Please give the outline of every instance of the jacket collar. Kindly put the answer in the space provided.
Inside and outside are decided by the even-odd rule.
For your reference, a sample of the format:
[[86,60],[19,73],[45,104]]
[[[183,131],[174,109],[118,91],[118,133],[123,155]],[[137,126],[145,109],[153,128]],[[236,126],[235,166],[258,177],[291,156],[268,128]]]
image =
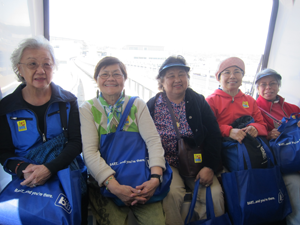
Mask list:
[[[22,83],[15,90],[15,91],[4,98],[0,101],[0,115],[4,115],[10,112],[23,109],[26,109],[27,107],[26,103],[22,96],[22,89],[27,85]],[[66,91],[59,86],[51,82],[50,87],[51,85],[52,94],[49,103],[49,105],[55,102],[66,102],[75,101],[77,98],[71,93],[67,91]]]
[[[261,96],[259,94],[259,96],[256,101],[257,101],[258,105],[266,111],[269,112],[271,112],[272,107],[274,103],[272,101],[268,101]],[[282,106],[283,106],[285,99],[279,95],[277,95],[279,99],[279,102],[278,103]]]
[[212,94],[217,95],[218,95],[223,97],[233,99],[231,98],[236,98],[241,97],[245,95],[240,89],[239,92],[233,97],[224,91],[220,89],[216,89],[214,93]]

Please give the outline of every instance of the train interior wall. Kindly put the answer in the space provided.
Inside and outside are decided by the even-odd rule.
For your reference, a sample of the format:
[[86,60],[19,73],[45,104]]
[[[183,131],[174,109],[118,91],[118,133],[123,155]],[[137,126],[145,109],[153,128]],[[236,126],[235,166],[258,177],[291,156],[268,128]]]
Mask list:
[[279,7],[271,49],[268,63],[268,67],[275,70],[282,75],[282,84],[279,93],[287,102],[295,104],[300,107],[300,93],[299,89],[300,81],[300,36],[300,28],[299,24],[300,20],[300,1],[288,0],[280,0],[279,3]]

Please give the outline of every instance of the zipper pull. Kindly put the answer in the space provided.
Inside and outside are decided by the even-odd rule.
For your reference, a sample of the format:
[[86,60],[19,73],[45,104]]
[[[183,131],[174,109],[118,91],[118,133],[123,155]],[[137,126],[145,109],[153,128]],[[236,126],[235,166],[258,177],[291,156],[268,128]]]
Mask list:
[[42,134],[43,142],[46,142],[47,141],[44,133]]

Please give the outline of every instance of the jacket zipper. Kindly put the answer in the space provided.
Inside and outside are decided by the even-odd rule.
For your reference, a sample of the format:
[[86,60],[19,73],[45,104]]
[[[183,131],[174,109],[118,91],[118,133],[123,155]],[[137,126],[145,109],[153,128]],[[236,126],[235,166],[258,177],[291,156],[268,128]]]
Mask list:
[[[60,110],[53,112],[49,114],[48,113],[48,117],[49,117],[55,114],[60,114]],[[65,108],[68,109],[68,107]]]
[[19,117],[10,117],[11,120],[33,120],[33,118]]
[[39,127],[38,118],[35,112],[31,111],[34,113],[36,119],[37,127],[38,131],[42,137],[43,142],[46,142],[47,141],[45,133],[42,132]]
[[49,114],[48,113],[48,117],[49,117],[55,114],[59,114],[60,113],[59,109],[58,111],[53,112]]
[[[53,112],[47,115],[47,113],[50,106],[53,104],[56,103],[56,102],[52,102],[51,104],[48,105],[47,109],[46,109],[46,112],[44,117],[44,133],[42,133],[43,136],[42,137],[43,137],[43,142],[46,142],[48,140],[46,139],[47,123],[46,123],[46,116],[51,116],[57,113],[60,113],[60,110]],[[59,104],[59,102],[57,102]],[[67,109],[67,106],[66,109]]]

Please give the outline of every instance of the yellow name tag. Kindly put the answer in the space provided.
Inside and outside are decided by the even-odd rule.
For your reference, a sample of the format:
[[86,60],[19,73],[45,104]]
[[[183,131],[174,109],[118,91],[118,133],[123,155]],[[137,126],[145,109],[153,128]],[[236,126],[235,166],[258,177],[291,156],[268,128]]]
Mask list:
[[202,163],[202,154],[194,154],[194,162],[197,163]]
[[19,121],[17,122],[18,126],[18,131],[26,131],[27,130],[26,121],[24,120]]
[[243,101],[245,102],[242,102],[243,107],[245,108],[249,108],[249,105],[247,101]]

